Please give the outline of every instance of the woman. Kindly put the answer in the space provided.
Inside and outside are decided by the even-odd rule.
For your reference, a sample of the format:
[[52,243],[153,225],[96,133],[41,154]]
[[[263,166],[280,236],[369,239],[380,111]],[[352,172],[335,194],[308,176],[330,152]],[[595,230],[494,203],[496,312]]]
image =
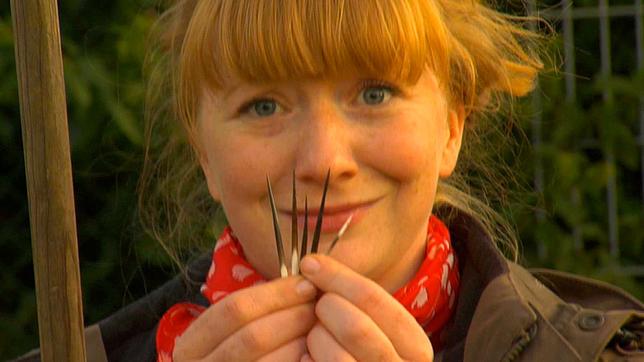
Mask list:
[[[546,270],[530,273],[513,262],[517,244],[492,209],[460,189],[468,170],[457,168],[457,160],[473,151],[462,141],[481,119],[498,111],[503,99],[528,94],[542,65],[530,46],[539,36],[518,26],[521,20],[497,13],[478,1],[446,0],[319,1],[179,0],[160,20],[162,45],[151,87],[150,143],[164,145],[160,158],[148,158],[142,190],[144,205],[152,205],[148,227],[174,257],[170,240],[190,240],[183,231],[211,222],[213,200],[222,206],[229,224],[209,255],[187,269],[187,278],[179,278],[93,327],[99,347],[89,350],[111,360],[210,361],[249,360],[277,361],[374,360],[453,361],[642,359],[643,304],[624,292],[598,282]],[[299,265],[301,274],[281,278],[266,179],[271,182],[279,218],[313,226],[322,215],[320,250],[326,250],[350,217],[349,227],[331,253],[307,255]],[[510,261],[497,249],[500,244],[510,248]],[[281,222],[281,234],[291,235],[290,225]],[[290,202],[295,187],[298,200],[293,213]],[[324,213],[315,211],[326,194]],[[304,195],[312,207],[307,221]],[[161,196],[161,204],[144,202]]]

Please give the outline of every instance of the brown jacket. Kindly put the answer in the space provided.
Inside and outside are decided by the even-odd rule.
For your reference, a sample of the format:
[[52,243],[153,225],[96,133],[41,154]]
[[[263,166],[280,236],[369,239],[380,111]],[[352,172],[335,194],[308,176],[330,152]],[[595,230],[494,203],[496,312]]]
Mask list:
[[[435,361],[644,361],[644,304],[623,291],[608,284],[551,270],[527,270],[503,257],[475,221],[461,213],[450,224],[451,237],[460,262],[462,282],[455,315],[441,335],[444,348],[436,353]],[[158,318],[173,304],[186,300],[205,305],[206,301],[199,293],[199,286],[205,277],[210,263],[209,256],[203,256],[189,268],[189,281],[177,277],[144,298],[126,307],[99,323],[86,329],[88,361],[152,361],[156,359],[154,340]],[[20,358],[21,361],[39,360],[37,350]]]
[[644,304],[623,291],[605,283],[557,271],[537,269],[529,271],[503,257],[477,223],[462,214],[449,224],[452,240],[462,267],[462,285],[455,316],[444,332],[446,348],[437,354],[436,361],[644,361]]

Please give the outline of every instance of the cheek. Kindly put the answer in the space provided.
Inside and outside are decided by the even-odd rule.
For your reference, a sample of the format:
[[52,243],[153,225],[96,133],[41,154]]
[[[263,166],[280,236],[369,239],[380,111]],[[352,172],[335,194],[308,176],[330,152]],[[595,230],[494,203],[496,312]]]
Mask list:
[[266,184],[266,176],[273,167],[272,162],[275,151],[268,144],[248,141],[243,135],[236,134],[235,130],[224,127],[214,127],[204,127],[204,134],[211,135],[203,144],[208,156],[209,170],[222,197],[223,202],[232,197],[238,198],[242,197],[247,198],[257,196],[265,192]]
[[369,141],[369,150],[366,154],[369,163],[376,166],[382,173],[400,182],[413,181],[428,175],[436,174],[437,178],[440,155],[440,136],[438,130],[433,128],[428,124],[424,124],[416,120],[412,119],[392,122],[390,126],[374,131]]

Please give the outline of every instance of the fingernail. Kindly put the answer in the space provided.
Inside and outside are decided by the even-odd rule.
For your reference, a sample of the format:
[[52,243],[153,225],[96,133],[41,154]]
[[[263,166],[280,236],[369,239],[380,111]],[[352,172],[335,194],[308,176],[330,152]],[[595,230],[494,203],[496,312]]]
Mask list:
[[303,259],[301,263],[300,268],[303,273],[310,274],[308,275],[314,274],[319,271],[320,267],[320,264],[315,258],[308,256]]
[[302,280],[295,287],[296,291],[299,295],[306,296],[310,295],[315,293],[315,287],[310,281],[306,280]]

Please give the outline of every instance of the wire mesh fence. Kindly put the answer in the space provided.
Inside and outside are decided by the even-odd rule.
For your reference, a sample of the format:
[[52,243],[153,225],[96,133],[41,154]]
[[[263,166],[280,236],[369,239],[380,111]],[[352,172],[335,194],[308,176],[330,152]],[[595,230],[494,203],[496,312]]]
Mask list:
[[[561,52],[563,57],[562,72],[565,90],[565,103],[572,105],[579,102],[578,85],[579,79],[576,56],[583,51],[576,44],[575,30],[583,20],[585,27],[594,22],[598,30],[596,40],[598,47],[599,68],[595,74],[595,78],[607,80],[613,76],[613,59],[615,49],[626,49],[633,54],[629,56],[633,76],[644,71],[644,40],[642,0],[633,0],[631,4],[612,4],[607,0],[596,0],[590,5],[588,0],[580,4],[572,0],[563,0],[554,6],[546,8],[539,1],[531,0],[528,4],[528,11],[557,25],[561,40]],[[615,163],[615,148],[620,145],[597,146],[602,142],[593,138],[580,142],[586,145],[593,145],[601,151],[601,155],[608,168],[616,171],[608,173],[604,190],[605,210],[608,239],[608,250],[611,257],[619,261],[621,252],[620,215],[618,201],[620,192],[626,192],[619,189],[620,166]],[[639,195],[628,195],[633,198],[639,197],[642,210],[644,210],[644,92],[639,91],[639,111],[631,116],[638,118],[637,145],[639,149]],[[611,44],[611,23],[631,21],[634,42],[627,44],[621,39],[617,39],[617,44]],[[542,112],[534,112],[531,121],[531,141],[537,153],[545,142],[543,132],[544,122]],[[543,194],[548,175],[542,158],[537,155],[533,168],[533,184],[537,194]],[[605,81],[601,91],[601,102],[608,107],[618,106],[613,86]],[[574,224],[571,229],[574,250],[581,251],[584,247],[584,234],[580,224]],[[644,276],[644,260],[634,265],[620,265],[619,273],[641,277]],[[578,186],[573,186],[568,196],[575,209],[583,208],[582,197]],[[538,257],[543,260],[548,256],[547,243],[543,240],[536,240]],[[542,92],[535,91],[532,100],[533,109],[541,109],[544,101]],[[546,217],[545,212],[541,209],[536,212],[535,218],[538,224],[542,224]],[[639,225],[639,234],[644,233],[644,225]]]

